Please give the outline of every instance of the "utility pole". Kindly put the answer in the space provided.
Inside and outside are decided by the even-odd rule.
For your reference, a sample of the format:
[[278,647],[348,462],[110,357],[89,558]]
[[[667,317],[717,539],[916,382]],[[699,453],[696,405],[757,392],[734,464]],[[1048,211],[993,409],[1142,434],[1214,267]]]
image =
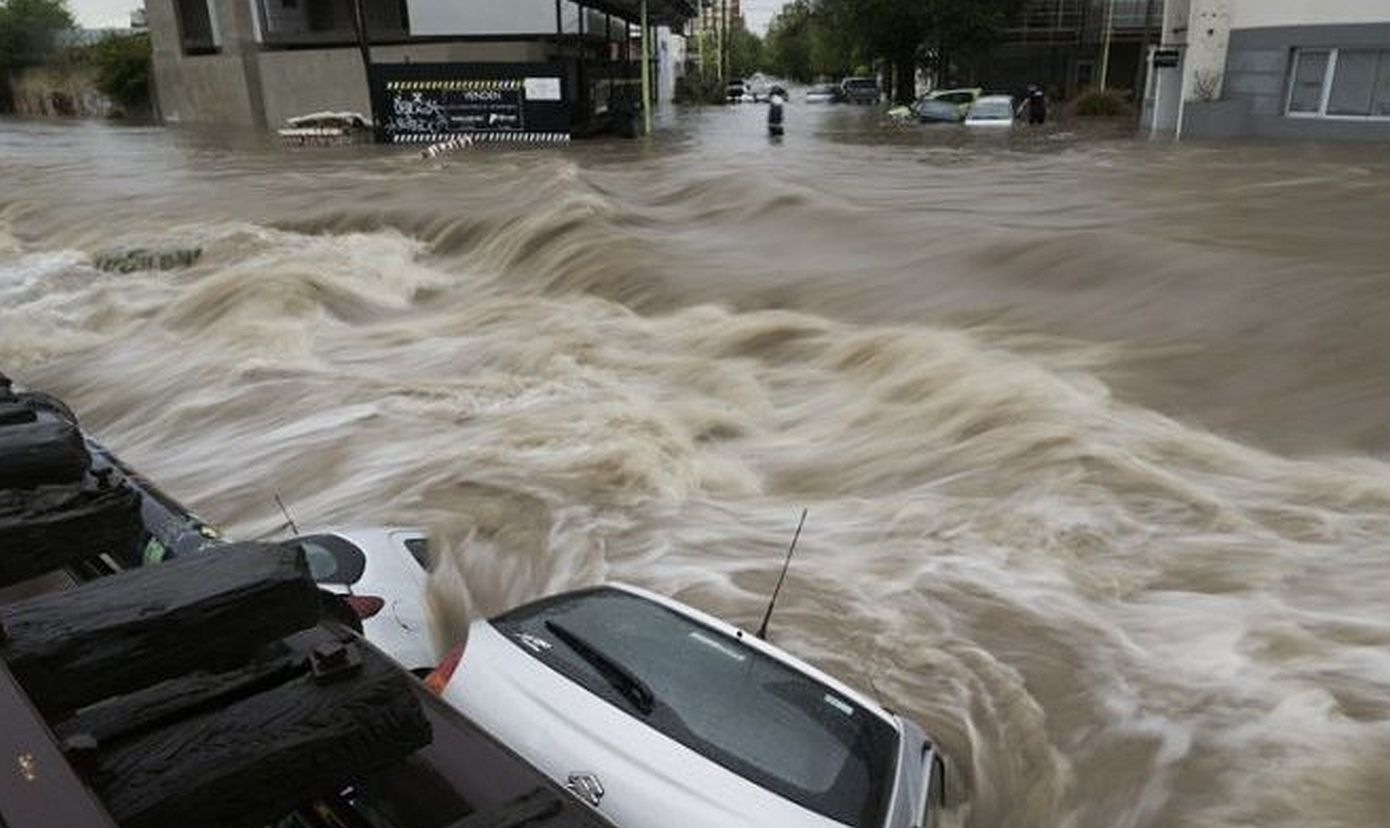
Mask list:
[[379,140],[382,134],[383,126],[376,123],[375,100],[372,72],[372,60],[368,34],[363,4],[363,0],[353,0],[353,23],[367,82],[368,92],[368,118],[374,124]]
[[1104,16],[1104,34],[1099,87],[1101,91],[1105,91],[1107,86],[1111,47],[1114,23],[1114,0],[1106,0],[1106,4]]
[[652,131],[651,68],[650,32],[648,14],[648,0],[641,0],[640,20],[642,37],[641,44],[641,78],[643,105],[644,129],[644,135],[650,135]]
[[1147,0],[1144,19],[1139,61],[1136,71],[1134,94],[1136,105],[1136,114],[1138,121],[1142,123],[1144,105],[1147,98],[1147,90],[1151,58],[1150,53],[1152,20],[1154,11],[1155,0]]

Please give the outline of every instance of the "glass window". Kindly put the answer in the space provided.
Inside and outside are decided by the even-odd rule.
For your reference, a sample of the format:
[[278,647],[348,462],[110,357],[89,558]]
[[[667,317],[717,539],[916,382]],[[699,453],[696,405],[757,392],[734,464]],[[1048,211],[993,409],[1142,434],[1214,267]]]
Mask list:
[[1324,82],[1329,62],[1330,53],[1326,51],[1300,51],[1296,53],[1289,109],[1291,113],[1321,113]]
[[1381,55],[1380,51],[1358,50],[1339,50],[1335,64],[1334,75],[1328,100],[1327,115],[1369,116],[1372,112],[1372,103],[1379,77]]
[[1371,115],[1378,117],[1390,117],[1390,52],[1382,52],[1378,76],[1373,96]]
[[429,544],[427,538],[409,538],[404,541],[404,545],[419,565],[425,570],[429,570],[431,564],[429,550]]
[[[716,632],[658,604],[617,590],[600,589],[557,597],[532,604],[496,619],[493,624],[527,653],[650,726],[735,773],[813,811],[856,828],[881,825],[892,786],[898,735],[890,722],[800,672],[747,646],[736,638]],[[651,691],[641,704],[615,686],[614,673],[631,674]]]
[[304,552],[313,581],[320,583],[350,585],[360,580],[365,569],[366,561],[364,554],[355,546],[339,537],[328,535],[319,535],[298,539],[297,543]]

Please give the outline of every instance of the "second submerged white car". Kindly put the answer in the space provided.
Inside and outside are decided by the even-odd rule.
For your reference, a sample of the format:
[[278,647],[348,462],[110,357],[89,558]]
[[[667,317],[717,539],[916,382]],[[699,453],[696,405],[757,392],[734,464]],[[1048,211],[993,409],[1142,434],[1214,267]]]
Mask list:
[[889,711],[832,678],[758,638],[675,601],[628,586],[612,585],[551,597],[471,625],[466,648],[455,650],[428,681],[442,697],[621,828],[919,828],[936,825],[943,807],[945,763],[918,725]]

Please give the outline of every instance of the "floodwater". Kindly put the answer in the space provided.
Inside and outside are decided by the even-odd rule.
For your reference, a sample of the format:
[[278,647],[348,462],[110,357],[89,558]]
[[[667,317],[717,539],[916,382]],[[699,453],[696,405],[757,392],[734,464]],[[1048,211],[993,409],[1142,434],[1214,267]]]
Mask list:
[[[391,523],[428,526],[444,554],[430,593],[441,637],[456,639],[467,620],[561,588],[620,578],[667,593],[745,625],[756,624],[802,506],[811,513],[773,624],[773,640],[920,719],[951,754],[956,820],[971,827],[1380,826],[1390,824],[1390,242],[1390,147],[1169,146],[1057,129],[1011,137],[884,126],[872,112],[792,107],[785,142],[769,144],[755,108],[677,114],[651,144],[602,142],[533,151],[475,150],[432,162],[378,148],[288,153],[243,137],[73,124],[0,123],[0,369],[67,398],[99,437],[234,536],[281,531],[277,490],[306,527]],[[138,247],[202,249],[196,266],[165,272],[101,272],[92,264],[103,252]]]

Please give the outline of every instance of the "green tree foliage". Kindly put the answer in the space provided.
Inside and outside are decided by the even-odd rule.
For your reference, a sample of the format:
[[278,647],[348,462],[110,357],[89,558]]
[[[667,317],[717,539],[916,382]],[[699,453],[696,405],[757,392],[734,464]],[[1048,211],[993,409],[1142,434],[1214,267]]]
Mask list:
[[903,103],[912,100],[917,68],[932,68],[942,77],[952,77],[957,67],[979,56],[993,46],[1001,30],[1023,5],[1024,0],[796,0],[787,4],[774,21],[768,35],[768,62],[773,71],[802,81],[816,76],[848,74],[854,66],[881,65],[893,82],[894,97]]
[[80,59],[95,66],[97,70],[95,83],[99,91],[127,110],[146,110],[150,103],[151,45],[148,33],[131,35],[112,35],[83,50]]
[[746,77],[758,71],[763,66],[763,41],[755,34],[749,31],[740,17],[730,28],[728,33],[729,55],[729,71],[732,78]]
[[53,52],[56,33],[74,27],[74,21],[64,0],[0,0],[0,68],[16,68],[41,62]]

